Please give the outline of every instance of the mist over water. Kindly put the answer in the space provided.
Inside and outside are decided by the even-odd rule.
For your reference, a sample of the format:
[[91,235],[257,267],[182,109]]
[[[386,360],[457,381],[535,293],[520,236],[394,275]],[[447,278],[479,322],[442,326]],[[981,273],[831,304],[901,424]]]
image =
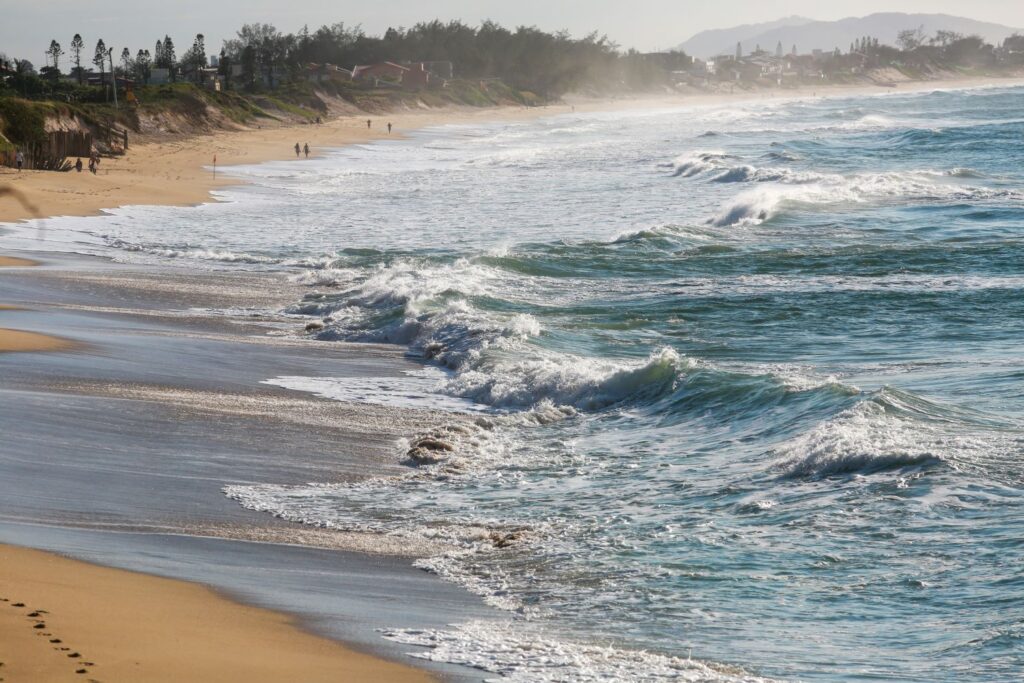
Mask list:
[[51,239],[136,261],[173,259],[200,267],[284,270],[310,292],[287,311],[325,324],[314,336],[322,343],[369,341],[402,344],[429,367],[404,384],[361,386],[329,377],[267,378],[273,384],[341,399],[429,405],[473,412],[470,426],[439,424],[435,436],[451,446],[398,479],[300,487],[235,487],[226,493],[247,506],[306,523],[442,540],[449,549],[422,564],[515,615],[514,629],[474,623],[435,633],[388,632],[389,638],[433,646],[432,655],[526,680],[857,680],[1013,680],[1024,670],[1024,584],[1022,580],[1024,361],[1024,89],[992,89],[820,100],[763,100],[730,107],[571,115],[526,123],[442,127],[399,140],[332,151],[322,159],[239,168],[251,184],[217,193],[227,202],[190,209],[129,207],[104,217],[51,222]]

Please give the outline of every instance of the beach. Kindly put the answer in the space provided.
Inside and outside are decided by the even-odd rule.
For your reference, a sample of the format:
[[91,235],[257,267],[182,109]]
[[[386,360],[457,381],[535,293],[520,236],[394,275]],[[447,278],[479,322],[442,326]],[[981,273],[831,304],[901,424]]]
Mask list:
[[[714,93],[646,95],[611,99],[567,98],[567,103],[540,107],[509,107],[476,109],[457,107],[440,110],[401,111],[383,115],[344,115],[326,119],[322,124],[296,125],[265,120],[257,129],[250,125],[236,131],[217,131],[173,140],[135,144],[126,156],[103,159],[95,176],[85,171],[77,173],[22,172],[0,166],[0,181],[20,190],[43,216],[88,215],[124,205],[191,205],[209,201],[211,190],[239,182],[225,175],[214,177],[214,157],[219,167],[296,158],[293,146],[309,144],[314,158],[329,148],[399,137],[413,130],[442,125],[464,125],[487,121],[523,121],[566,113],[694,106],[710,106],[776,99],[887,94],[922,91],[930,89],[1011,85],[1020,81],[1019,77],[906,82],[896,87],[877,85],[829,85],[725,94]],[[32,209],[14,201],[0,201],[0,223],[38,217]],[[390,135],[385,124],[395,125]],[[365,126],[369,117],[372,127]]]
[[[475,255],[437,264],[430,223],[383,202],[346,195],[337,213],[371,216],[339,241],[331,258],[312,253],[275,252],[258,238],[220,250],[138,239],[116,245],[137,262],[61,247],[56,251],[32,247],[33,231],[52,230],[49,219],[14,234],[19,251],[8,249],[0,227],[0,416],[4,431],[0,455],[0,600],[0,678],[7,680],[437,680],[481,680],[484,671],[523,671],[505,662],[432,654],[451,623],[484,624],[486,632],[501,634],[532,608],[509,598],[520,585],[497,570],[485,574],[508,582],[497,591],[485,580],[473,583],[433,557],[456,563],[467,549],[549,537],[544,524],[493,511],[451,534],[433,497],[417,498],[415,484],[435,485],[476,471],[462,460],[437,475],[405,457],[426,437],[439,452],[478,440],[510,462],[517,451],[500,451],[501,419],[464,410],[472,401],[502,410],[523,409],[531,428],[588,413],[611,393],[625,404],[659,390],[666,374],[683,383],[682,360],[643,348],[607,380],[560,370],[556,381],[513,391],[508,377],[463,389],[453,409],[440,395],[420,395],[405,382],[431,368],[436,336],[466,355],[444,359],[452,373],[488,352],[532,338],[529,320],[467,321],[463,300],[496,300],[507,275],[479,272],[511,261],[500,217],[461,216],[458,194],[428,206],[437,222],[466,226],[446,239]],[[580,114],[582,124],[546,124],[547,140],[582,134],[605,114],[776,102],[818,102],[833,96],[859,97],[857,114],[828,112],[860,135],[894,123],[875,120],[869,97],[950,88],[1019,85],[998,79],[741,94],[573,102],[546,108],[404,112],[380,116],[345,115],[319,125],[273,126],[133,145],[126,157],[102,160],[99,175],[0,171],[0,181],[19,191],[35,210],[5,196],[0,202],[0,223],[65,216],[92,216],[121,207],[198,206],[247,181],[240,174],[213,174],[212,166],[246,165],[288,178],[294,143],[309,143],[317,160],[340,148],[385,140],[390,120],[395,141],[424,128],[492,126]],[[663,229],[665,209],[636,207],[616,225],[621,237],[587,232],[604,214],[587,214],[592,185],[555,202],[585,225],[550,256],[508,266],[509,272],[562,277],[561,251],[587,246],[586,262],[603,263],[601,249],[677,238]],[[736,234],[784,210],[741,196],[733,211],[711,216],[684,246],[699,258],[705,242],[735,250]],[[359,304],[388,321],[397,300],[421,327],[417,336],[404,328],[337,330]],[[452,174],[451,186],[490,170],[532,163],[539,154],[533,147],[503,152]],[[668,162],[682,179],[725,170],[729,154]],[[697,664],[655,641],[644,664],[693,673]],[[602,341],[643,324],[636,316],[621,314],[596,322]],[[430,534],[387,525],[403,511],[412,519],[431,510]],[[378,516],[361,526],[339,512],[348,496]],[[235,193],[228,198],[239,205],[271,196],[266,177],[252,176],[256,194]],[[558,417],[522,402],[527,394],[569,406]],[[731,370],[761,381],[774,355]],[[788,400],[814,381],[754,390]],[[567,456],[550,466],[580,477],[584,460]],[[563,426],[553,444],[597,441]],[[399,233],[414,224],[389,247],[374,244],[372,229]],[[437,173],[448,172],[449,140],[442,131]],[[538,223],[536,243],[561,226],[557,216]],[[699,672],[733,681],[732,661]],[[720,135],[712,116],[688,135]],[[528,298],[497,306],[495,316],[527,308]],[[178,227],[184,233],[204,220],[201,206]],[[427,255],[403,272],[396,264],[418,249]],[[704,297],[704,280],[685,284],[686,297]],[[650,233],[631,231],[633,217],[659,226]],[[702,339],[689,352],[725,355]],[[700,642],[716,661],[723,661],[719,642]],[[718,211],[719,196],[696,204],[702,212]],[[535,574],[558,574],[568,554]],[[526,652],[541,641],[518,641],[508,652]],[[364,172],[385,176],[368,152]],[[421,197],[443,192],[420,179]],[[617,644],[616,635],[598,630],[598,642]],[[592,272],[570,272],[582,282],[599,281]],[[544,204],[543,185],[524,194]],[[698,442],[694,450],[719,451],[721,444]],[[669,525],[652,530],[650,537],[672,536]],[[466,196],[487,197],[497,181]],[[473,511],[481,495],[455,508]],[[723,279],[745,297],[745,283]],[[480,642],[502,650],[502,637]],[[391,247],[400,256],[374,261]],[[572,371],[600,373],[585,362]],[[582,605],[568,590],[556,597]],[[558,294],[530,295],[550,303]],[[705,570],[685,568],[690,579]]]
[[0,673],[5,681],[146,681],[217,680],[276,681],[288,680],[321,681],[354,680],[429,681],[433,678],[413,668],[395,664],[345,648],[334,641],[301,632],[290,619],[274,612],[241,605],[198,585],[96,566],[41,552],[0,545]]

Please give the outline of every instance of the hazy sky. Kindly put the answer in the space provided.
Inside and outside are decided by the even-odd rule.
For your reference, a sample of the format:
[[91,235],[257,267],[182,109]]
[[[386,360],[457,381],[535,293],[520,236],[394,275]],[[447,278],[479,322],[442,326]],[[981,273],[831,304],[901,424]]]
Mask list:
[[624,47],[653,50],[675,46],[701,30],[771,20],[794,14],[820,19],[835,19],[881,11],[942,12],[1024,28],[1024,0],[806,0],[431,0],[388,0],[356,2],[341,0],[77,0],[0,0],[0,52],[26,58],[41,67],[50,39],[56,38],[66,51],[73,33],[81,33],[91,54],[97,38],[102,38],[119,53],[122,47],[151,49],[157,38],[170,33],[180,54],[190,45],[195,34],[204,32],[209,52],[218,51],[223,39],[232,36],[241,23],[270,22],[285,32],[342,21],[350,25],[360,24],[370,33],[382,32],[389,26],[407,26],[424,19],[460,19],[473,24],[489,18],[509,26],[528,24],[548,30],[567,29],[577,36],[596,29]]

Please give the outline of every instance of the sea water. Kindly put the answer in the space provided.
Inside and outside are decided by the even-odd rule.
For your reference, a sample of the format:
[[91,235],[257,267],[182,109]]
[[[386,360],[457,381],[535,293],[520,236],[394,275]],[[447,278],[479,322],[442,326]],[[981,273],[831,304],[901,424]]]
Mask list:
[[[514,680],[1017,680],[1024,674],[1024,346],[1024,88],[992,88],[820,99],[763,98],[724,106],[572,114],[526,122],[443,126],[397,139],[328,151],[322,158],[232,169],[249,184],[216,193],[223,202],[185,209],[127,207],[98,218],[49,221],[47,239],[136,261],[173,259],[200,267],[282,271],[309,290],[286,310],[316,343],[363,341],[399,344],[424,365],[406,380],[357,381],[326,377],[267,377],[267,383],[341,400],[367,400],[464,412],[471,418],[441,423],[431,436],[450,447],[409,462],[408,476],[347,484],[230,487],[225,493],[247,507],[322,527],[366,530],[439,542],[421,566],[469,588],[510,616],[510,622],[456,624],[441,632],[387,631],[385,637],[429,648],[423,656],[471,665]],[[395,458],[405,460],[409,444],[395,444]]]

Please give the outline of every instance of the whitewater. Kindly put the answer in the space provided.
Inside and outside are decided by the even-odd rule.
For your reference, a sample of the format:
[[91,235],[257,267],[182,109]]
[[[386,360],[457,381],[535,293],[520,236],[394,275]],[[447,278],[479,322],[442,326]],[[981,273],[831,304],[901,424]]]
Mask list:
[[124,207],[98,217],[49,220],[45,240],[54,248],[111,256],[122,261],[256,272],[292,279],[306,292],[283,311],[295,323],[288,333],[318,344],[369,342],[399,345],[423,367],[403,378],[266,377],[267,384],[337,400],[439,409],[453,416],[393,447],[408,474],[364,481],[227,487],[224,495],[251,509],[318,527],[376,532],[438,547],[418,565],[467,587],[510,618],[426,632],[395,625],[382,636],[428,649],[419,656],[477,667],[496,679],[520,681],[1015,680],[1024,675],[1024,435],[1024,88],[998,88],[816,99],[765,98],[719,107],[581,113],[525,122],[443,126],[394,140],[333,150],[320,159],[235,168],[247,184],[216,192],[218,202],[190,208]]

